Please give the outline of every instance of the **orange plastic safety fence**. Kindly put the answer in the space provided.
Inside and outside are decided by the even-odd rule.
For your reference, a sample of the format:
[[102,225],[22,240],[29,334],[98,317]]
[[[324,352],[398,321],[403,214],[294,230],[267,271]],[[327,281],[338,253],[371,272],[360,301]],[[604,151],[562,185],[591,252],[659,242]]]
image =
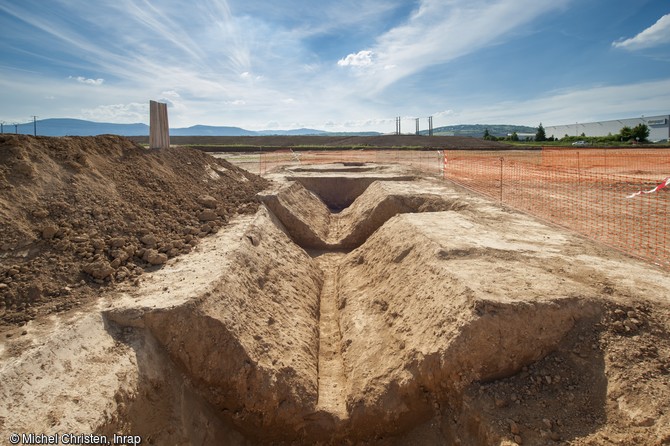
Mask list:
[[661,181],[670,176],[670,150],[615,150],[610,153],[604,150],[569,150],[545,150],[524,155],[516,153],[507,156],[503,151],[496,154],[455,151],[445,151],[444,177],[511,207],[537,216],[553,223],[573,230],[638,257],[646,259],[665,268],[670,268],[670,188],[665,188],[653,193],[626,198],[637,191],[654,189]]
[[543,166],[559,168],[571,168],[584,171],[605,173],[610,174],[614,173],[642,178],[654,179],[660,174],[668,173],[670,169],[670,152],[666,149],[635,149],[625,148],[621,149],[611,148],[602,149],[546,148],[541,151]]
[[539,217],[554,224],[562,226],[646,260],[670,269],[670,187],[651,194],[645,194],[630,198],[626,197],[640,190],[651,190],[670,174],[670,150],[554,148],[541,150],[493,152],[475,151],[351,150],[341,151],[300,151],[285,150],[262,153],[259,159],[259,170],[262,175],[280,166],[307,164],[338,163],[377,163],[410,165],[430,174],[440,175],[506,205]]

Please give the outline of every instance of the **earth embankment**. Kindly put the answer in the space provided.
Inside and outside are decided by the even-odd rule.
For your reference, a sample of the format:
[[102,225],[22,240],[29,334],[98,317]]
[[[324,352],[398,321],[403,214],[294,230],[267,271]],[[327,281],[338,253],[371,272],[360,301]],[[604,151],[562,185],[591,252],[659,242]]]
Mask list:
[[0,143],[0,321],[11,324],[21,324],[41,314],[66,310],[84,301],[100,287],[136,278],[148,269],[164,264],[168,259],[190,252],[200,239],[220,229],[237,213],[254,213],[259,205],[255,194],[267,185],[266,181],[226,162],[190,148],[174,147],[167,150],[147,150],[124,138],[115,136],[50,138],[19,135],[1,135]]

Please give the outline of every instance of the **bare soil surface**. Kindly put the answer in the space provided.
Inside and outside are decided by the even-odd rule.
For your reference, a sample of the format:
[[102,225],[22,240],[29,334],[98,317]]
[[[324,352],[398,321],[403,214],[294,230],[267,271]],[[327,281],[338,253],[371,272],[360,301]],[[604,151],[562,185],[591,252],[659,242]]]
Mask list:
[[343,253],[329,252],[316,257],[317,264],[322,271],[324,280],[320,295],[319,328],[318,392],[317,410],[332,415],[338,422],[348,418],[345,402],[345,393],[346,380],[342,358],[340,351],[342,341],[339,323],[339,312],[337,304],[340,283],[339,264]]
[[[172,144],[188,145],[207,151],[222,151],[221,147],[225,147],[225,151],[233,151],[236,145],[239,150],[262,149],[293,148],[297,150],[304,148],[326,147],[331,148],[399,148],[406,147],[434,149],[499,150],[518,149],[507,144],[470,137],[454,136],[437,136],[395,135],[363,136],[290,136],[276,135],[274,136],[174,136],[170,138]],[[148,136],[128,137],[141,144],[148,144]]]
[[[95,432],[106,435],[121,433],[139,435],[149,444],[358,444],[381,445],[451,444],[458,445],[670,445],[670,276],[666,271],[492,203],[447,182],[426,178],[398,166],[367,165],[357,171],[341,164],[288,170],[273,176],[274,185],[261,194],[263,204],[254,215],[237,215],[217,232],[202,238],[190,253],[169,259],[156,270],[97,293],[99,298],[70,312],[37,317],[0,342],[0,439],[14,432]],[[343,210],[329,201],[324,189],[338,189],[354,201]]]
[[200,239],[224,226],[236,213],[254,213],[258,205],[255,193],[267,186],[265,181],[224,161],[189,148],[173,148],[163,151],[149,151],[124,138],[113,136],[51,138],[4,134],[0,139],[0,310],[0,324],[22,324],[38,315],[66,310],[81,303],[111,284],[134,279],[148,269],[163,264],[170,258],[190,252]]

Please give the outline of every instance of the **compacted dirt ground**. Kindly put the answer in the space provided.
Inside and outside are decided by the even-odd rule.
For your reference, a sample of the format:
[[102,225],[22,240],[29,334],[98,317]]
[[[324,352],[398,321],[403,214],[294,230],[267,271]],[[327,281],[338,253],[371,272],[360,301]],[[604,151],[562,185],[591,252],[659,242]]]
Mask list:
[[[418,148],[484,150],[508,150],[512,147],[507,144],[478,138],[453,136],[380,135],[376,136],[312,136],[308,135],[292,136],[275,135],[270,136],[173,136],[170,140],[175,144],[190,145],[208,151],[227,151],[259,149],[268,150],[274,150],[280,148],[292,148],[299,150],[310,147],[353,148],[405,148],[409,147]],[[148,144],[148,136],[137,136],[130,139],[142,144]]]
[[[2,140],[2,200],[3,336],[0,340],[0,439],[16,433],[105,435],[113,445],[116,434],[139,435],[144,444],[247,444],[661,445],[670,444],[670,273],[497,205],[451,184],[394,164],[295,166],[267,175],[268,182],[201,153],[179,147],[154,153],[117,137],[55,139],[12,137]],[[59,302],[71,302],[74,294],[79,305],[54,311]]]

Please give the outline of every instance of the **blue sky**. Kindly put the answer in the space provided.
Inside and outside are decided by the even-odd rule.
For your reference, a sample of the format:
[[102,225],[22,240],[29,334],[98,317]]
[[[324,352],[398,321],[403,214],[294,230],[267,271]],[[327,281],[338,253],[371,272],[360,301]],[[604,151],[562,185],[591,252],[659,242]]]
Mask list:
[[238,126],[253,130],[307,127],[335,131],[394,131],[396,116],[402,116],[405,131],[414,131],[414,117],[422,118],[421,127],[427,128],[427,116],[434,116],[434,126],[482,123],[549,125],[670,113],[670,2],[664,0],[345,0],[329,1],[285,0],[281,2],[250,0],[0,0],[0,121],[27,122],[33,114],[42,118],[67,117],[119,123],[148,122],[148,100],[168,102],[171,127],[183,127],[197,124]]

